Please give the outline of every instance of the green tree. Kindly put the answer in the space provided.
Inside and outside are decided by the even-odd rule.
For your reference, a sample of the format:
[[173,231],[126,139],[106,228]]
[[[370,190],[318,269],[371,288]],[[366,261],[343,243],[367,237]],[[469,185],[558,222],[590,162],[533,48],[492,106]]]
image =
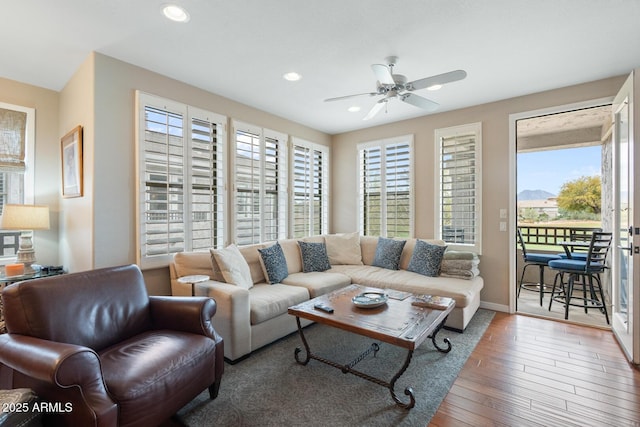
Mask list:
[[601,180],[599,176],[584,176],[575,180],[564,183],[557,198],[557,204],[559,208],[569,211],[587,211],[596,214],[601,214]]

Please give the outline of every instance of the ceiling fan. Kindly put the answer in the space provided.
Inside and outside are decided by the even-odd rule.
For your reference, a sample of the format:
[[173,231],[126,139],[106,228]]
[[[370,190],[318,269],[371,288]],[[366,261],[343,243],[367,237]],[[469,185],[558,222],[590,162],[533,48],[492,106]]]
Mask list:
[[457,70],[408,82],[406,76],[399,74],[394,74],[393,69],[399,59],[395,56],[390,56],[384,59],[388,65],[380,64],[376,64],[370,65],[377,79],[377,90],[372,92],[349,95],[325,99],[325,102],[339,101],[354,97],[365,96],[385,96],[377,101],[368,113],[363,120],[368,120],[374,117],[386,104],[390,99],[395,98],[412,105],[429,111],[433,111],[438,108],[439,104],[435,102],[411,92],[421,89],[435,87],[448,83],[464,79],[467,74],[464,70]]

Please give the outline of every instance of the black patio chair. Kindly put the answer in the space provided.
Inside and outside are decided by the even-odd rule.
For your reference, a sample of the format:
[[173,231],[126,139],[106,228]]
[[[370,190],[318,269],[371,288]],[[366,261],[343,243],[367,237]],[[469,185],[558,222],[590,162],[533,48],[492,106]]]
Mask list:
[[[521,247],[524,263],[524,265],[518,288],[517,297],[519,298],[521,289],[539,292],[539,298],[540,306],[542,306],[543,298],[544,293],[551,293],[547,291],[544,282],[544,270],[552,260],[559,260],[561,259],[560,255],[534,252],[528,252],[520,228],[517,228],[517,236]],[[539,270],[539,284],[524,284],[524,278],[526,269],[531,266],[537,266]]]
[[[553,260],[548,263],[549,267],[557,271],[552,290],[549,305],[550,311],[554,300],[563,303],[565,307],[565,320],[568,320],[569,306],[576,306],[584,308],[585,313],[594,308],[604,313],[608,325],[609,319],[600,275],[606,268],[606,261],[612,239],[612,232],[593,232],[586,259],[567,259]],[[560,280],[560,287],[556,293],[558,279]],[[565,284],[564,275],[570,276]],[[578,290],[578,295],[573,293]],[[583,295],[579,295],[581,289]]]

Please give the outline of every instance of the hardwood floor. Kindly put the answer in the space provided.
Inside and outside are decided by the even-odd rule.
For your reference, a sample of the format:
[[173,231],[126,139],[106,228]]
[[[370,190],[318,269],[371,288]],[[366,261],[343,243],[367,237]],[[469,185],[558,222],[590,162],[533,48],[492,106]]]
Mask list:
[[457,426],[595,426],[640,426],[640,372],[628,364],[611,331],[519,315],[497,314],[428,426]]

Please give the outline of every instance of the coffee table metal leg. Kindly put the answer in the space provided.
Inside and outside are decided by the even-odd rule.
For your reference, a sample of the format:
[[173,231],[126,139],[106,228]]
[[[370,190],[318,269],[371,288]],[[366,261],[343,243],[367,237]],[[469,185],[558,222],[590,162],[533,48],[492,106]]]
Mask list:
[[404,391],[405,395],[409,396],[410,401],[406,403],[402,402],[394,390],[396,381],[401,377],[408,367],[412,359],[413,351],[409,349],[407,356],[403,365],[389,383],[385,381],[352,368],[373,351],[374,355],[379,351],[379,345],[375,342],[359,356],[347,365],[340,364],[322,357],[312,354],[302,329],[299,317],[296,317],[298,331],[305,349],[306,356],[303,360],[299,355],[302,351],[301,347],[296,347],[294,354],[295,359],[298,364],[306,365],[311,358],[339,369],[344,373],[350,373],[364,379],[382,386],[389,390],[394,401],[403,408],[410,409],[415,406],[415,398],[411,387],[406,387]]
[[305,348],[306,356],[305,360],[300,360],[299,353],[303,350],[297,346],[294,352],[294,356],[297,363],[304,365],[308,363],[311,358],[311,354],[309,346],[304,336],[300,321],[300,318],[296,316],[296,321],[300,337]]
[[452,347],[452,345],[449,339],[448,338],[444,338],[443,340],[446,345],[447,343],[447,348],[440,347],[436,341],[436,336],[438,332],[442,329],[446,321],[446,317],[438,326],[429,337],[431,339],[434,346],[439,352],[447,353],[451,351]]

